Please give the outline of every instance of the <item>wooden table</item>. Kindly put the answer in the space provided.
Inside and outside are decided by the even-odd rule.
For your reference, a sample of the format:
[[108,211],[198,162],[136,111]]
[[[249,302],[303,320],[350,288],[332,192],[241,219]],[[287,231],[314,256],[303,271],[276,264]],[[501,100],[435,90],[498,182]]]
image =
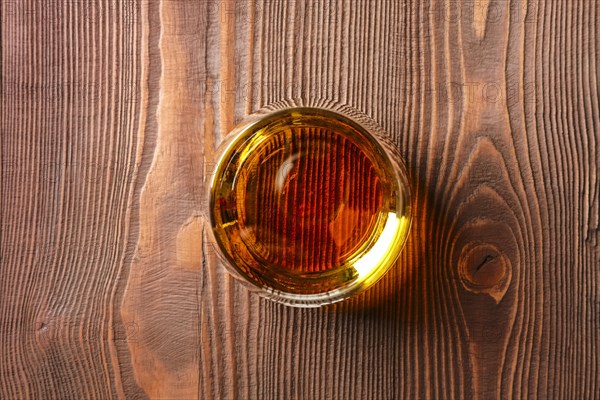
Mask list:
[[[507,398],[580,399],[600,398],[600,245],[600,111],[599,106],[600,2],[593,0],[361,1],[31,0],[1,0],[2,101],[1,138],[0,399],[34,398],[291,399]],[[298,97],[327,99],[350,105],[369,115],[387,130],[405,158],[414,189],[415,218],[408,244],[394,269],[372,289],[348,302],[320,309],[292,309],[256,297],[230,278],[212,252],[204,222],[205,182],[211,171],[211,156],[224,134],[249,113],[271,102]]]

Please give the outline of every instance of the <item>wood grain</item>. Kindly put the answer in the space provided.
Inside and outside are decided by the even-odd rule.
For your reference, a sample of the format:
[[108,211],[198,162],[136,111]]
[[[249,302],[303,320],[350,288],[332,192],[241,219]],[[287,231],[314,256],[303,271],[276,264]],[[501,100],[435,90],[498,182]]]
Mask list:
[[[0,398],[349,398],[600,398],[600,353],[600,199],[599,2],[579,0],[391,1],[273,1],[101,0],[69,1],[1,0],[2,126],[0,156]],[[371,290],[347,302],[317,310],[290,309],[253,296],[226,275],[206,238],[204,186],[212,170],[211,157],[220,140],[242,117],[266,104],[297,97],[318,98],[345,103],[368,114],[387,130],[405,159],[414,189],[415,218],[408,244],[395,268]]]
[[141,173],[143,135],[139,128],[141,116],[147,111],[142,102],[142,59],[140,5],[130,1],[115,3],[103,1],[68,2],[9,1],[2,1],[2,182],[0,310],[0,380],[0,398],[71,398],[140,395],[144,392],[133,379],[131,362],[123,358],[127,351],[126,338],[135,339],[138,327],[124,324],[120,316],[120,303],[137,231],[132,219],[137,215],[137,178]]

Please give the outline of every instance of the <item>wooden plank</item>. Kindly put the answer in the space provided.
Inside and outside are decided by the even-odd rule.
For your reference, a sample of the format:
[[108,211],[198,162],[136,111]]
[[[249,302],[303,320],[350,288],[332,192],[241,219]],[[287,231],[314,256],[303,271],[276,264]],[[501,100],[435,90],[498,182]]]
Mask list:
[[[524,398],[599,398],[600,217],[598,67],[599,3],[592,1],[530,1],[484,0],[469,4],[450,1],[196,1],[178,0],[68,1],[2,0],[2,37],[0,306],[0,398],[148,397],[153,398]],[[218,263],[206,236],[203,207],[205,183],[212,167],[210,157],[223,136],[244,116],[266,104],[295,97],[321,98],[348,104],[370,115],[388,131],[405,158],[414,188],[415,220],[407,246],[395,268],[374,288],[350,301],[317,310],[290,309],[258,298],[233,281]]]
[[6,1],[1,2],[2,24],[2,177],[0,327],[1,356],[0,398],[56,398],[107,397],[143,394],[143,390],[135,383],[125,337],[135,338],[137,327],[125,325],[120,315],[120,305],[133,249],[137,239],[138,199],[144,168],[142,117],[150,109],[144,100],[148,82],[144,81],[141,5],[135,2],[77,1]]

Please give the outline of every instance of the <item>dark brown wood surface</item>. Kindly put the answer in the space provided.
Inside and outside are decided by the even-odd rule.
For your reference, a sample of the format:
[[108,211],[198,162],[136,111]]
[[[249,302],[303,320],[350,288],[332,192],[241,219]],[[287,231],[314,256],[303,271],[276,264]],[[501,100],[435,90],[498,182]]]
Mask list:
[[[600,111],[599,106],[600,2],[593,0],[363,1],[1,0],[1,77],[0,398],[220,398],[281,399],[504,398],[583,399],[600,398],[600,236]],[[204,185],[211,170],[210,157],[223,135],[247,114],[268,103],[295,97],[321,98],[348,104],[371,116],[387,130],[404,156],[414,188],[415,218],[408,244],[394,269],[371,290],[347,302],[321,309],[291,309],[251,295],[218,265],[204,226]]]

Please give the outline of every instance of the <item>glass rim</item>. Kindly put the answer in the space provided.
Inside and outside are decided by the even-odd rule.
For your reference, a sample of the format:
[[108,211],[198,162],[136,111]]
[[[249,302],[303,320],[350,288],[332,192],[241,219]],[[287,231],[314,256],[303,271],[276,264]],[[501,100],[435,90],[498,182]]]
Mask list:
[[[269,105],[247,116],[223,138],[214,155],[215,168],[207,186],[208,194],[208,208],[209,240],[216,245],[218,259],[231,275],[249,289],[268,299],[291,306],[300,307],[316,307],[344,300],[372,286],[386,274],[395,263],[406,243],[412,222],[412,195],[406,167],[396,147],[384,131],[374,120],[358,110],[345,105],[334,105],[330,102],[325,104],[321,102],[313,103],[285,101]],[[244,273],[222,241],[214,214],[215,201],[214,193],[224,172],[231,162],[231,156],[240,143],[256,134],[262,123],[266,123],[275,117],[288,115],[298,112],[302,117],[313,114],[348,121],[372,143],[378,145],[382,157],[391,165],[395,182],[398,186],[400,199],[393,199],[401,202],[401,217],[408,219],[403,222],[402,233],[394,232],[399,238],[398,243],[394,242],[391,256],[383,255],[377,262],[377,267],[372,268],[364,279],[353,281],[346,285],[326,291],[311,293],[296,293],[279,289],[267,284],[261,284]]]

